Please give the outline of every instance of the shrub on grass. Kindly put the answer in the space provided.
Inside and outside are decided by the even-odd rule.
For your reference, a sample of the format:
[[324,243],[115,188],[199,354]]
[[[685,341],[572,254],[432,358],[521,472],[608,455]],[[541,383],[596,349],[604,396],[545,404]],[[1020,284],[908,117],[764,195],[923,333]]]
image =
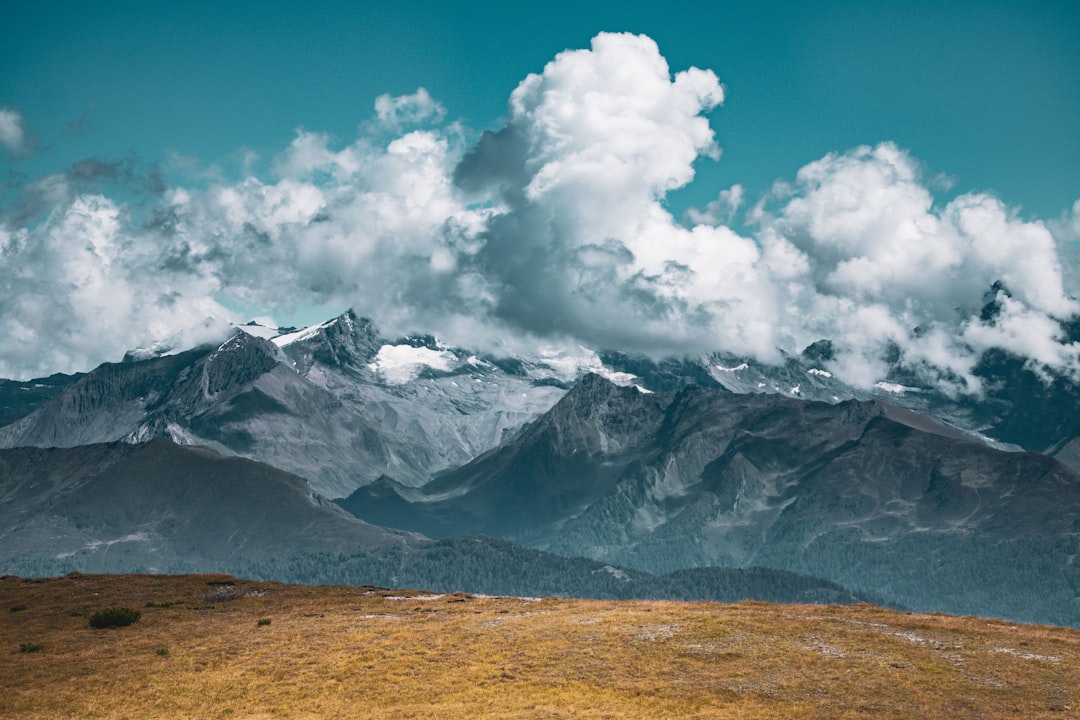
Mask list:
[[267,626],[271,624],[271,618],[262,618],[257,621],[257,625],[260,626]]
[[125,607],[109,607],[96,611],[91,617],[89,623],[91,627],[101,629],[127,626],[136,622],[140,619],[141,615],[140,611]]
[[20,644],[20,653],[29,653],[41,651],[44,647],[43,644],[37,643],[32,643],[24,642]]

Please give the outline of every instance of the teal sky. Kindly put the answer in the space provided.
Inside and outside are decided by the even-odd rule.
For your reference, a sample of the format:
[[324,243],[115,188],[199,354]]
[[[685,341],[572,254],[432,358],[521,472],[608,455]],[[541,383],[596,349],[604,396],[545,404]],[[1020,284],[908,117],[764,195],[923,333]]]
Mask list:
[[0,105],[19,110],[37,152],[0,162],[8,181],[58,171],[83,158],[117,159],[134,154],[143,164],[161,163],[169,150],[226,166],[245,148],[267,157],[284,148],[298,126],[351,140],[380,93],[404,94],[423,86],[473,132],[497,127],[511,89],[563,49],[585,47],[598,30],[630,31],[653,36],[674,71],[694,65],[714,70],[728,91],[725,104],[710,115],[724,154],[720,162],[699,161],[697,182],[670,199],[674,203],[703,203],[734,182],[743,183],[750,198],[825,153],[890,140],[911,152],[931,174],[944,173],[955,182],[955,191],[992,190],[1027,216],[1056,218],[1080,196],[1080,5],[1070,2],[575,3],[253,2],[7,3],[0,29]]

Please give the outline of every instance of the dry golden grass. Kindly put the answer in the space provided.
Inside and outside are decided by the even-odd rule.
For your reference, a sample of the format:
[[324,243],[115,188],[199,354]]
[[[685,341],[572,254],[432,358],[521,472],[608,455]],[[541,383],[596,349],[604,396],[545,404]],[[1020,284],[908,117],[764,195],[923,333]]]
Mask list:
[[[1080,634],[1073,630],[937,615],[904,614],[871,607],[599,601],[441,596],[360,588],[290,586],[209,576],[74,576],[44,580],[0,579],[0,717],[5,718],[699,718],[1080,718]],[[143,612],[137,624],[112,630],[91,630],[87,619],[97,608],[125,605]],[[43,646],[37,651],[19,651],[24,643]]]

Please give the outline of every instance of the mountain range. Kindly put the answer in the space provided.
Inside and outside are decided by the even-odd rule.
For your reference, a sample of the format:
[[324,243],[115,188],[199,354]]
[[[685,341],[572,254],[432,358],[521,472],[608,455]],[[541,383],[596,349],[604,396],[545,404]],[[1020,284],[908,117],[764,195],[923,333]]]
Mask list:
[[908,607],[1064,620],[1080,609],[1080,568],[1073,562],[1080,550],[1080,475],[1052,458],[1033,452],[1006,452],[985,446],[938,422],[882,401],[811,402],[775,395],[741,395],[693,386],[671,393],[644,394],[590,375],[515,439],[420,488],[406,488],[384,479],[356,491],[341,506],[371,522],[441,537],[480,532],[566,555],[579,555],[660,574],[687,567],[764,565],[820,576],[860,591],[878,592]]
[[[503,592],[675,597],[674,576],[688,596],[703,597],[708,573],[791,573],[820,597],[868,598],[906,607],[1080,625],[1080,474],[1080,391],[1071,379],[989,352],[976,370],[986,390],[979,397],[944,393],[919,370],[894,357],[888,379],[869,389],[846,386],[827,369],[832,350],[825,340],[773,366],[726,354],[658,360],[616,352],[568,352],[502,357],[445,346],[432,336],[383,338],[371,322],[351,312],[302,330],[243,326],[221,344],[189,349],[140,351],[82,374],[0,384],[0,493],[10,499],[1,570],[50,572],[69,569],[211,569],[303,581],[417,580],[456,590],[454,579],[487,585],[463,589]],[[281,501],[258,511],[265,492]],[[755,586],[788,586],[771,575]],[[40,486],[44,466],[55,480]]]
[[168,437],[179,443],[201,445],[265,462],[305,477],[317,492],[338,498],[385,474],[405,483],[421,484],[432,472],[462,463],[499,442],[503,436],[550,407],[564,391],[549,373],[520,371],[514,375],[476,358],[437,375],[421,362],[411,362],[410,352],[429,362],[438,352],[422,346],[381,344],[368,324],[349,313],[311,330],[281,336],[276,343],[240,330],[220,345],[104,365],[61,386],[54,382],[34,405],[21,396],[26,414],[0,429],[0,447],[65,447],[122,440],[134,442],[155,437]]
[[452,592],[465,587],[480,592],[523,595],[532,593],[611,598],[689,598],[733,601],[748,598],[787,602],[860,602],[874,596],[850,593],[835,583],[768,568],[729,569],[707,568],[660,577],[579,558],[566,558],[483,537],[433,541],[416,534],[384,529],[359,520],[312,491],[304,479],[256,461],[220,455],[209,449],[157,438],[136,444],[118,442],[68,448],[0,450],[0,537],[4,571],[30,575],[55,575],[72,571],[182,573],[198,568],[266,579],[285,578],[295,582],[420,587]]

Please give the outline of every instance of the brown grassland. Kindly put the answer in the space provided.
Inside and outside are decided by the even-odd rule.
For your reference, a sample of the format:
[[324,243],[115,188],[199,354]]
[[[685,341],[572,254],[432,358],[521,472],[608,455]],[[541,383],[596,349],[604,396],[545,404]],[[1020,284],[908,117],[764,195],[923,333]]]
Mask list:
[[[900,613],[871,606],[835,606],[598,601],[443,595],[364,588],[293,586],[215,576],[74,575],[46,580],[0,578],[0,718],[745,718],[1080,718],[1080,634],[1074,630],[950,616]],[[127,627],[102,630],[89,628],[88,619],[97,609],[122,605],[140,610],[141,621]]]

